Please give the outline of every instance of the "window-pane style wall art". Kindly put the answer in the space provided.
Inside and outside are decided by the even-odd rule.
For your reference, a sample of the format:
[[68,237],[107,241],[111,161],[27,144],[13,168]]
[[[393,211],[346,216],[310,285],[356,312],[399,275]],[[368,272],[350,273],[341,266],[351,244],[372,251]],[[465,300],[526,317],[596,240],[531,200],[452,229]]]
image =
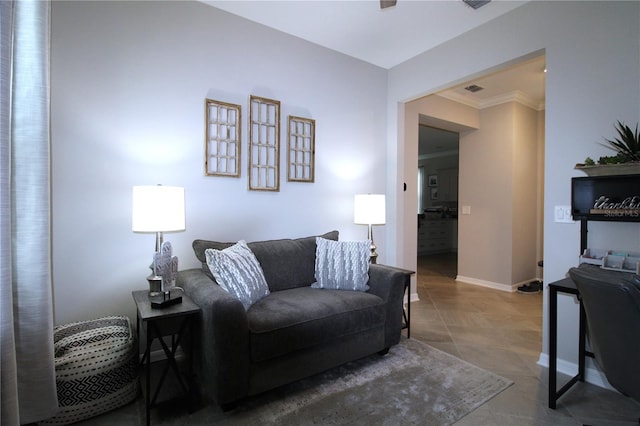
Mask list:
[[248,166],[249,172],[248,185],[250,190],[279,191],[279,156],[280,134],[280,102],[251,95],[250,100],[249,141],[249,161]]
[[303,182],[314,182],[315,133],[315,120],[292,116],[288,116],[288,148],[287,152],[288,174],[288,181]]
[[206,116],[206,131],[205,174],[212,176],[221,176],[240,177],[240,172],[241,116],[241,106],[208,99],[205,100]]

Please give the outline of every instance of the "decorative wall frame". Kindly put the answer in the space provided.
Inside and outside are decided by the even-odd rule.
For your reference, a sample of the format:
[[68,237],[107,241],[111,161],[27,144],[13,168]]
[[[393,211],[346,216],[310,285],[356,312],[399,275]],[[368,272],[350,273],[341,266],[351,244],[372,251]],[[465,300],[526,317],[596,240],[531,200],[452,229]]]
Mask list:
[[280,136],[280,101],[250,95],[249,137],[248,186],[249,190],[272,191],[279,191],[279,158]]
[[428,186],[431,187],[437,187],[438,185],[438,175],[429,175],[428,178]]
[[438,200],[438,188],[436,187],[432,187],[430,191],[430,199],[433,200]]
[[206,130],[205,141],[205,175],[212,176],[240,177],[241,130],[241,106],[209,99],[205,99],[206,120],[205,125]]
[[293,182],[314,182],[315,144],[315,120],[311,119],[293,116],[288,116],[288,123],[287,171],[287,180]]

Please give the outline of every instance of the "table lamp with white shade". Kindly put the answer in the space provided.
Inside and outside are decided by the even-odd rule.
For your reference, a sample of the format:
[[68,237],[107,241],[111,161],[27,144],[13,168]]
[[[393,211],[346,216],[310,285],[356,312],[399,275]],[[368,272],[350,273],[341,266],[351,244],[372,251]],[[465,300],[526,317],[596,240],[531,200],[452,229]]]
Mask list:
[[376,248],[373,237],[372,225],[382,225],[386,223],[385,194],[356,194],[354,200],[354,223],[368,225],[368,239],[371,240],[371,263],[376,264],[378,253],[376,252]]
[[[132,231],[143,233],[156,233],[155,253],[160,252],[163,244],[163,232],[185,231],[185,207],[184,188],[180,187],[156,185],[134,186],[132,202]],[[151,296],[162,294],[161,289],[161,279],[158,275],[155,260],[152,265],[152,274],[148,278]]]

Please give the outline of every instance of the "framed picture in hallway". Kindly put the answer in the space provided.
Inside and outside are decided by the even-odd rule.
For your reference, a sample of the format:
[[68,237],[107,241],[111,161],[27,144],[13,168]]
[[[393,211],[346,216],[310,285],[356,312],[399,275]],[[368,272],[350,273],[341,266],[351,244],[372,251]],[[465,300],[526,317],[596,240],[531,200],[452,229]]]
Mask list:
[[437,187],[438,185],[438,176],[436,175],[429,175],[427,180],[428,182],[428,186],[431,187]]
[[431,188],[430,195],[430,199],[433,200],[438,200],[438,188]]

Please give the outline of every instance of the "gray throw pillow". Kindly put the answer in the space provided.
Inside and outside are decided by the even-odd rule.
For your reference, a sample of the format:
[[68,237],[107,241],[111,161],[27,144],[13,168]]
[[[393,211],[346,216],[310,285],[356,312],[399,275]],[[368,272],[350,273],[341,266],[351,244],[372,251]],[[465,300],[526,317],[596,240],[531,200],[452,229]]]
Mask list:
[[217,283],[225,290],[240,300],[246,311],[255,303],[270,293],[261,267],[252,251],[250,250],[245,241],[242,240],[234,245],[222,250],[208,249],[205,252],[207,264]]
[[337,289],[344,290],[365,291],[369,290],[368,281],[368,275],[371,241],[332,241],[317,236],[316,241],[316,252],[315,275],[316,283],[312,284],[311,288]]

